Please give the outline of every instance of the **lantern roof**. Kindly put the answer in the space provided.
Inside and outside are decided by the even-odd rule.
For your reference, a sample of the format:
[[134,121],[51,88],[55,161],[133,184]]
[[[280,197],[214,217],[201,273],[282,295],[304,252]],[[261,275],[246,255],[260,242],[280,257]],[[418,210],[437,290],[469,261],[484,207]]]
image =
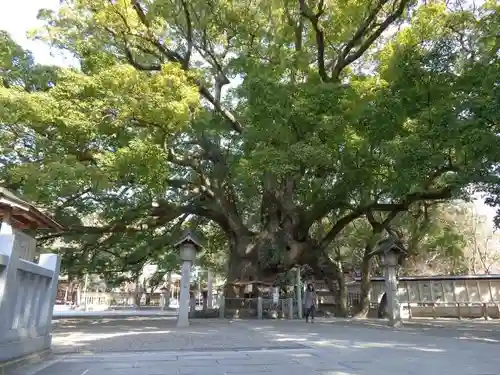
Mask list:
[[393,251],[397,253],[402,255],[406,255],[407,251],[403,244],[401,240],[393,235],[389,235],[388,237],[378,241],[373,250],[371,255],[386,254],[390,251]]
[[197,250],[198,250],[203,247],[201,239],[192,231],[189,229],[183,231],[182,235],[179,241],[174,244],[174,247],[179,247],[185,244],[190,244],[194,245]]

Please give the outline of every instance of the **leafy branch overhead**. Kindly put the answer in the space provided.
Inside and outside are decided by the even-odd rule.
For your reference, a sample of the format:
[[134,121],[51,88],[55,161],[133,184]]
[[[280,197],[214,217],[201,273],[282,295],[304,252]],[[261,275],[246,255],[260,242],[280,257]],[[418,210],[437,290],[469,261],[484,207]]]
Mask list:
[[[471,187],[489,191],[494,204],[498,179],[498,78],[497,1],[486,1],[482,7],[467,9],[467,4],[423,3],[404,0],[386,0],[338,2],[326,0],[245,1],[123,0],[67,0],[57,13],[42,9],[39,16],[47,25],[34,35],[73,54],[80,64],[78,70],[36,66],[31,56],[2,34],[0,53],[2,68],[0,144],[3,150],[0,171],[1,182],[53,210],[71,229],[64,239],[100,260],[106,251],[125,266],[161,256],[179,229],[195,220],[200,230],[209,229],[216,245],[206,256],[206,261],[219,268],[225,261],[229,280],[270,277],[297,264],[308,264],[320,272],[327,268],[339,270],[324,253],[352,222],[374,214],[387,224],[418,204],[467,197]],[[50,232],[43,239],[54,240]]]

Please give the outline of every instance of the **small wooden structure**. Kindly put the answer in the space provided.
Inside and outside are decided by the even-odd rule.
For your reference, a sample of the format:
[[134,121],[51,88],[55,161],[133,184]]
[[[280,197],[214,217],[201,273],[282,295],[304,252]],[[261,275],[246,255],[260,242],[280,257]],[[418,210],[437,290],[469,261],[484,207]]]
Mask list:
[[63,230],[63,226],[56,222],[33,205],[21,199],[7,189],[0,187],[0,219],[2,223],[7,223],[12,229],[16,237],[16,241],[18,245],[18,254],[21,259],[33,261],[36,255],[36,243],[34,237],[31,232],[41,229],[45,229],[59,232]]
[[63,226],[56,222],[33,205],[21,199],[7,189],[0,187],[0,221],[8,221],[15,228],[22,230],[27,229],[31,230],[42,229],[49,229],[57,231],[63,231]]

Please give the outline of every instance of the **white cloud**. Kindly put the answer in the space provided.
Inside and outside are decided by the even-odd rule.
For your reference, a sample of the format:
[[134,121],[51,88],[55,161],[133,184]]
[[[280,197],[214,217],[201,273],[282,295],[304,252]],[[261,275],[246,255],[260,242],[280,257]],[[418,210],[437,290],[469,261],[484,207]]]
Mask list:
[[27,34],[30,30],[44,25],[37,19],[38,10],[44,8],[56,10],[60,7],[60,0],[14,0],[2,3],[2,12],[0,12],[0,29],[8,32],[15,41],[25,49],[30,50],[35,57],[38,63],[43,64],[65,66],[71,65],[72,61],[53,50],[46,44],[40,41],[35,41],[28,39]]

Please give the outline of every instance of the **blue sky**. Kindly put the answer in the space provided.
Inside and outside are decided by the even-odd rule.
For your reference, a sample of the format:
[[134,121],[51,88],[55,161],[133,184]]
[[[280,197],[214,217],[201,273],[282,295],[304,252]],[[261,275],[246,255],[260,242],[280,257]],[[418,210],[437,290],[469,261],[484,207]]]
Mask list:
[[[54,50],[44,43],[40,41],[35,41],[27,39],[27,32],[42,25],[37,19],[38,10],[42,8],[57,10],[60,5],[60,0],[14,0],[2,5],[2,12],[0,12],[0,29],[6,30],[18,44],[32,52],[38,63],[52,65],[67,66],[72,63],[71,59],[66,57]],[[490,219],[494,216],[495,210],[485,205],[482,201],[482,199],[478,199],[475,204],[477,211],[480,215],[485,215]]]

